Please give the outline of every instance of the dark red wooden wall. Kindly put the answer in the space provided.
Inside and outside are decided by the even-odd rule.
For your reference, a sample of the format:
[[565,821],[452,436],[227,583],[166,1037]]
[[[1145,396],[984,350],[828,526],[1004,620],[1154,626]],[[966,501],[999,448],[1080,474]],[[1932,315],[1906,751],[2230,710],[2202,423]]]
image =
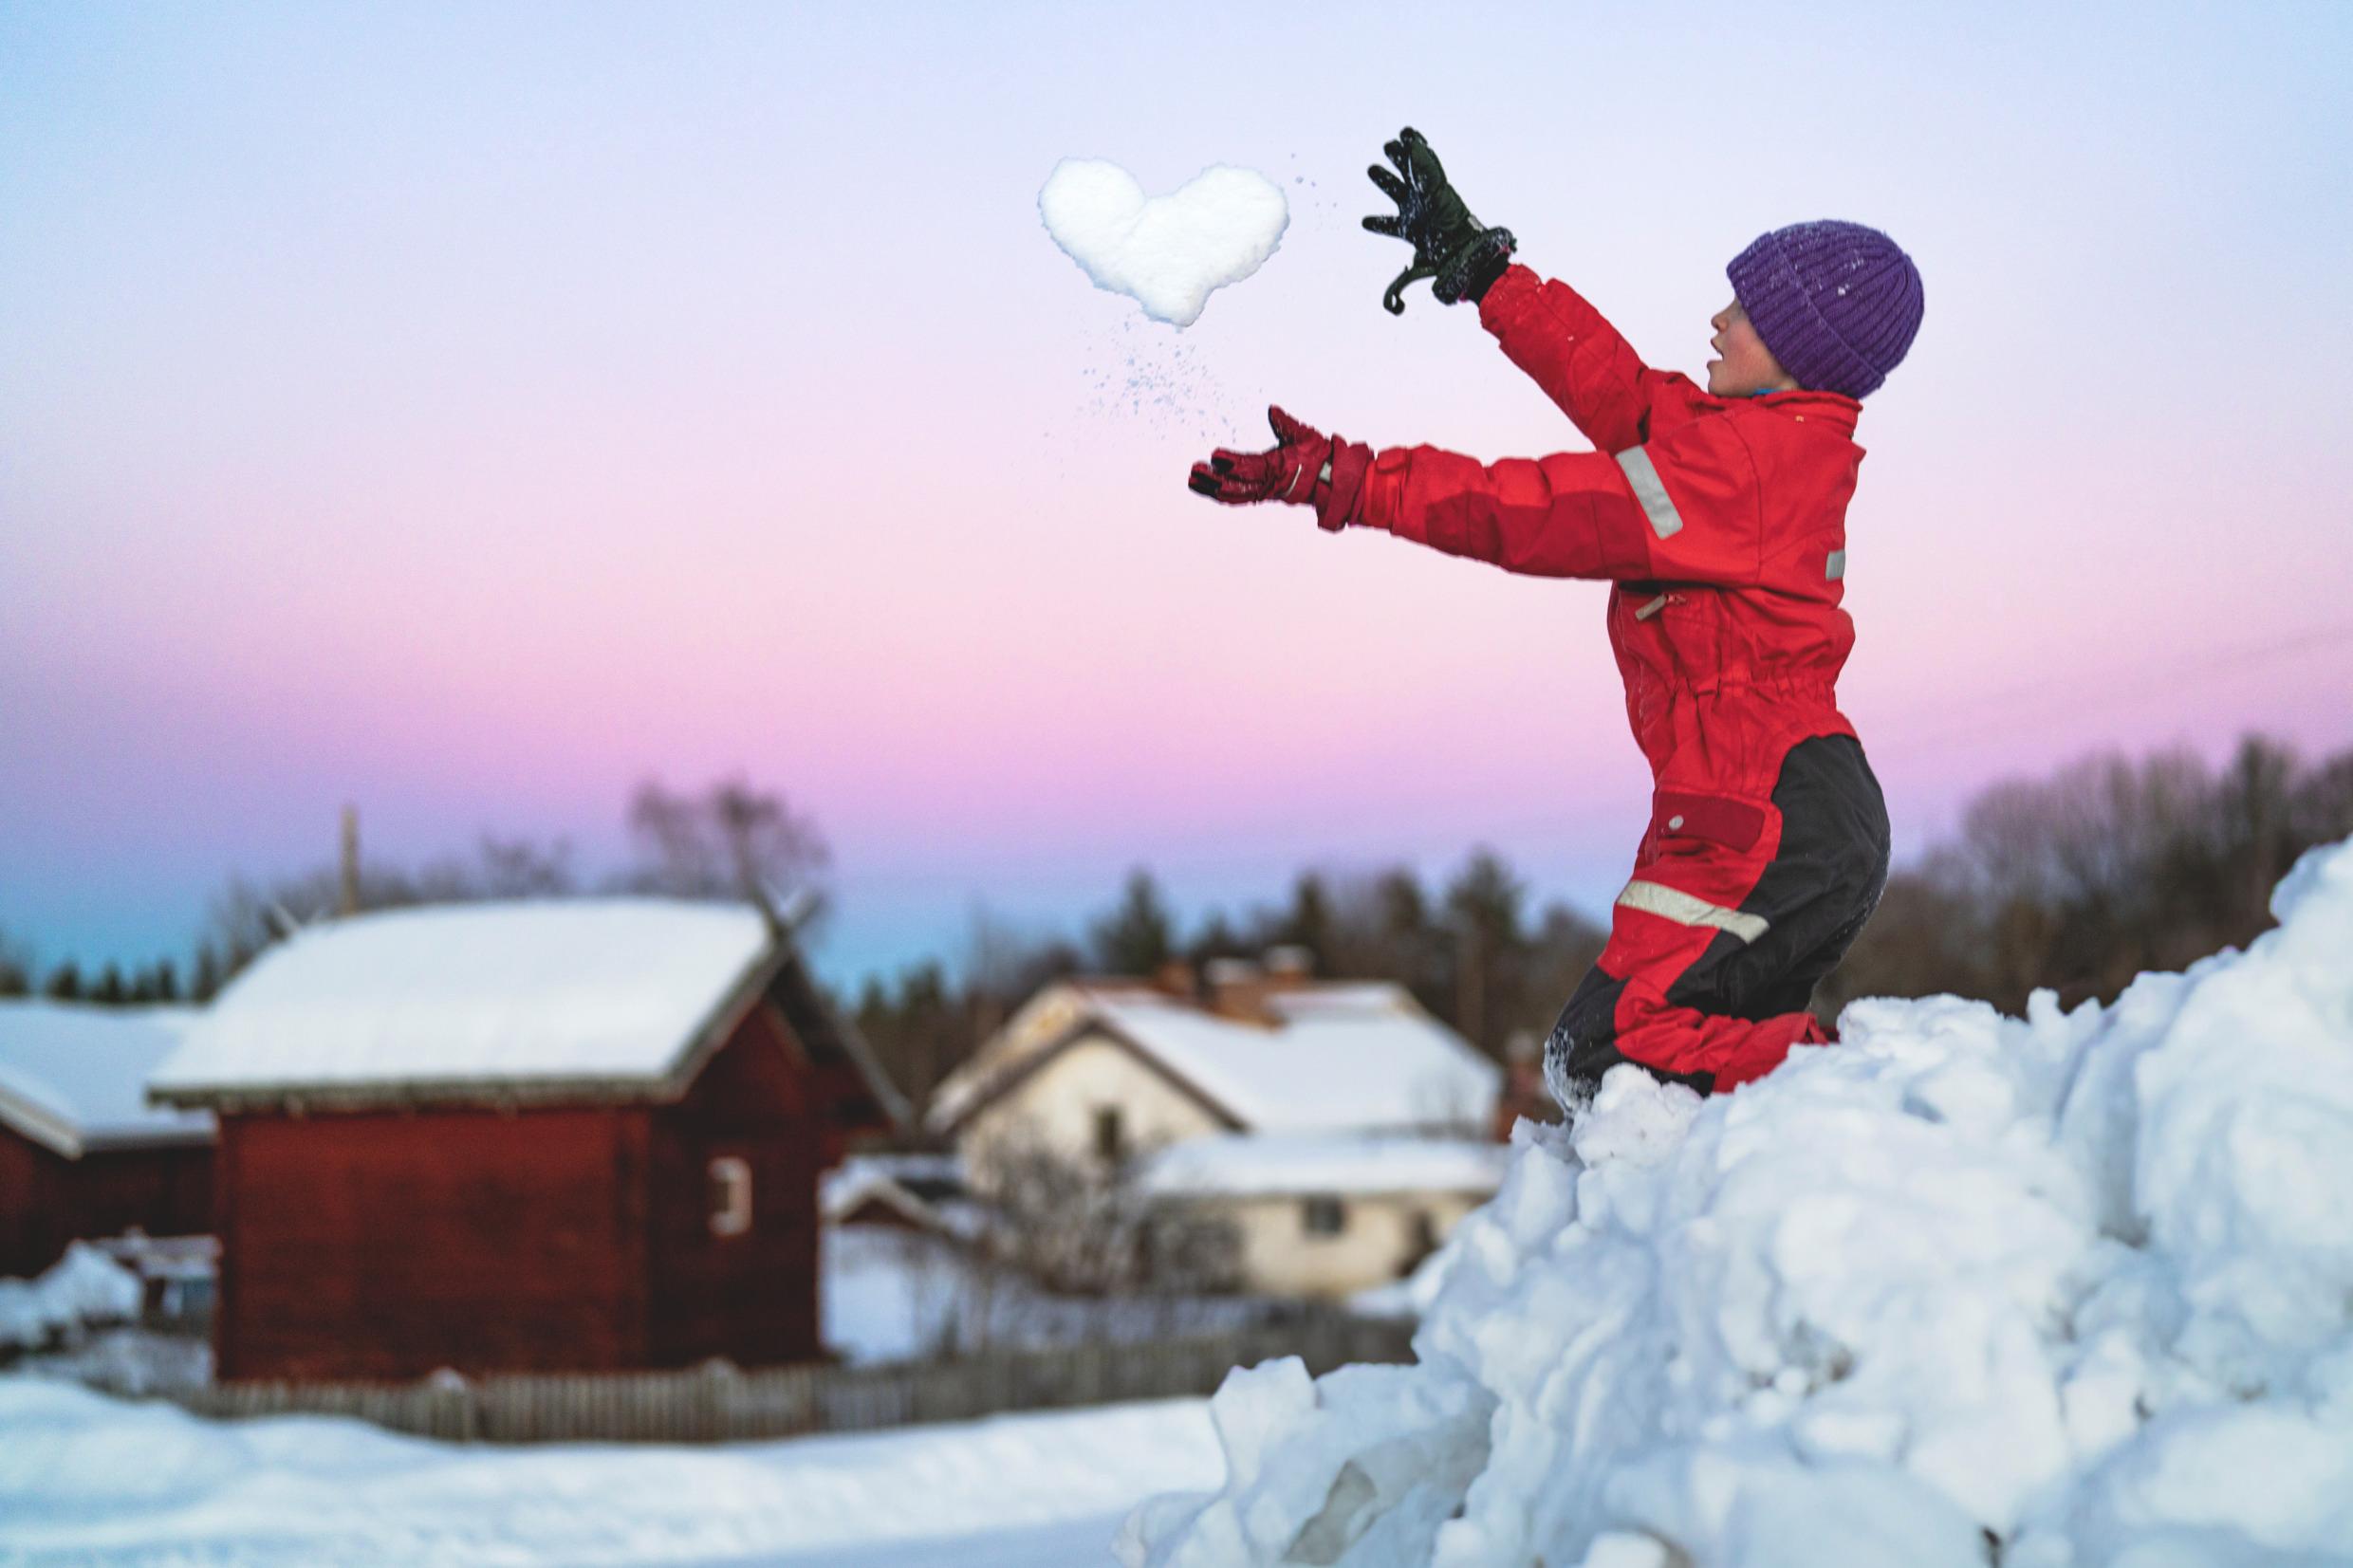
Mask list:
[[[222,1379],[414,1377],[446,1366],[467,1373],[678,1367],[717,1356],[750,1366],[819,1355],[816,1179],[822,1155],[817,1130],[802,1107],[794,1048],[779,1017],[766,1005],[752,1009],[678,1105],[224,1116],[217,1188],[223,1252],[215,1373]],[[746,1159],[753,1173],[752,1227],[745,1235],[716,1238],[709,1228],[709,1160],[727,1153]]]
[[169,1144],[90,1150],[72,1161],[8,1128],[0,1128],[0,1277],[30,1277],[57,1262],[71,1240],[118,1236],[136,1227],[154,1236],[202,1234],[212,1230],[213,1149],[206,1143]]
[[[776,1013],[761,1007],[701,1075],[684,1101],[651,1115],[652,1363],[678,1367],[718,1356],[748,1366],[817,1357],[820,1354],[818,1178],[826,1156],[787,1032]],[[732,1155],[747,1161],[752,1179],[751,1227],[744,1235],[713,1236],[710,1225],[709,1165],[713,1158]]]

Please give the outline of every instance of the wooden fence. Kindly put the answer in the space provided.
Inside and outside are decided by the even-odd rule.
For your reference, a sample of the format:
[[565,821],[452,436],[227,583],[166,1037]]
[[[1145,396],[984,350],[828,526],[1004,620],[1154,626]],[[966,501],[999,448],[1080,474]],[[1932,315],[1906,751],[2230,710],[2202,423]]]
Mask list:
[[818,1364],[744,1372],[720,1362],[680,1373],[495,1375],[471,1380],[447,1372],[408,1384],[287,1382],[235,1383],[168,1392],[161,1396],[201,1416],[237,1418],[301,1413],[347,1415],[403,1432],[450,1441],[501,1443],[587,1441],[695,1443],[752,1440],[968,1419],[1002,1412],[1209,1394],[1232,1368],[1297,1355],[1315,1374],[1346,1363],[1410,1361],[1411,1322],[1322,1315],[1214,1334],[1133,1343],[1092,1342],[1045,1349],[989,1352],[953,1360],[847,1367]]

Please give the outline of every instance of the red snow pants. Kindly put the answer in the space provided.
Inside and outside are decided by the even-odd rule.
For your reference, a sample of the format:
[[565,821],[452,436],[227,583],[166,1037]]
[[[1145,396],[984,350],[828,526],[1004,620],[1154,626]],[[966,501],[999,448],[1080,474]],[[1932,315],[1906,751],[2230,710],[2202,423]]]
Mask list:
[[1839,964],[1880,900],[1889,865],[1889,828],[1882,797],[1859,743],[1849,734],[1826,734],[1802,740],[1785,755],[1769,802],[1661,792],[1631,879],[1614,906],[1609,942],[1566,1005],[1547,1043],[1545,1077],[1555,1098],[1574,1116],[1610,1067],[1631,1061],[1659,1078],[1713,1093],[1762,1077],[1795,1045],[1834,1040],[1808,1009],[1814,987]]

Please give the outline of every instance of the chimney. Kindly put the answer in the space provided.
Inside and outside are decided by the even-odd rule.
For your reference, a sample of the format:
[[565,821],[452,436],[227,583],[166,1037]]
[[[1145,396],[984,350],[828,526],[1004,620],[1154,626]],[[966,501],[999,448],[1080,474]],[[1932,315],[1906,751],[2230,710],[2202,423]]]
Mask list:
[[1271,991],[1303,990],[1312,982],[1315,956],[1310,949],[1297,945],[1285,945],[1268,949],[1263,958],[1267,987]]
[[340,876],[339,915],[348,917],[360,912],[360,894],[359,823],[356,806],[347,803],[343,807],[341,819]]
[[1215,958],[1206,966],[1210,1008],[1221,1016],[1252,1024],[1270,1024],[1276,1022],[1266,1003],[1267,994],[1274,987],[1260,966],[1243,958]]

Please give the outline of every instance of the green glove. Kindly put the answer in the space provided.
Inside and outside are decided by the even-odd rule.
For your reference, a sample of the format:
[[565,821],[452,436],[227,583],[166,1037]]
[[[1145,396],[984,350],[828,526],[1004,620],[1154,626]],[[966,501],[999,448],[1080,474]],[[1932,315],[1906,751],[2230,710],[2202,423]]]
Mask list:
[[1391,314],[1403,313],[1402,289],[1417,278],[1432,277],[1434,296],[1448,305],[1468,298],[1476,304],[1508,266],[1516,242],[1509,229],[1482,229],[1447,179],[1439,159],[1418,132],[1408,126],[1382,149],[1398,173],[1374,165],[1367,169],[1372,181],[1399,207],[1397,216],[1370,215],[1362,220],[1367,231],[1406,240],[1415,249],[1414,261],[1386,289],[1382,302]]

